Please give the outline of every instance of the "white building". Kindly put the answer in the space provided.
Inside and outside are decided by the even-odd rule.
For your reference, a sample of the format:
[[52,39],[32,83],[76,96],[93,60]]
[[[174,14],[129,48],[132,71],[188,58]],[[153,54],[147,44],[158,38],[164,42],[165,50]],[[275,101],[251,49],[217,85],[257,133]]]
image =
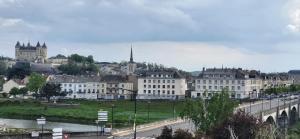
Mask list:
[[133,83],[128,82],[126,77],[112,75],[108,76],[82,76],[62,75],[58,75],[51,77],[51,78],[49,82],[56,83],[61,85],[61,91],[67,93],[67,98],[80,99],[127,99],[131,97],[126,96],[132,94],[128,91],[125,91],[121,89],[133,90]]
[[262,85],[262,80],[259,75],[259,72],[255,71],[250,71],[239,69],[226,69],[228,68],[222,69],[224,68],[220,69],[212,68],[214,69],[203,69],[202,73],[200,74],[198,78],[195,79],[195,91],[192,92],[191,97],[194,98],[200,97],[205,98],[209,98],[213,95],[217,93],[219,93],[223,90],[228,90],[232,98],[241,99],[247,98],[252,97],[250,98],[255,98],[259,95],[262,90],[263,86]]
[[177,72],[146,72],[138,78],[138,94],[137,98],[140,99],[181,99],[185,97],[185,93],[187,89],[187,84],[186,79]]
[[12,79],[8,81],[3,84],[3,89],[1,93],[9,93],[11,89],[15,87],[19,89],[25,87],[28,79],[26,78],[22,80],[18,79]]

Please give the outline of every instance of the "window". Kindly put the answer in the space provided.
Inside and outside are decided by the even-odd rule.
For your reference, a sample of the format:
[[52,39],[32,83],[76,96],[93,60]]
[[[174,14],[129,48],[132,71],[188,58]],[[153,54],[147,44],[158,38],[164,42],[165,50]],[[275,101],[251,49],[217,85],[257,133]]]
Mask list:
[[88,89],[88,93],[91,93],[91,91],[92,90]]
[[216,83],[214,84],[217,84],[217,80],[213,81]]
[[146,85],[144,85],[144,88],[146,88]]
[[206,84],[206,80],[203,80],[203,84]]
[[165,90],[161,91],[164,93],[162,94],[165,94]]
[[64,84],[65,88],[67,85],[68,84]]
[[156,83],[156,80],[153,80],[153,83]]
[[95,89],[93,89],[92,93],[95,93]]
[[235,90],[235,86],[232,86],[231,89],[233,92]]
[[170,94],[170,91],[168,89],[167,94]]
[[151,83],[151,80],[148,80],[148,83]]
[[79,87],[82,87],[81,83],[80,85],[79,83]]
[[206,86],[203,86],[203,89],[206,89]]
[[172,83],[175,83],[175,80],[172,80]]
[[170,85],[167,85],[167,88],[170,88]]
[[212,86],[209,86],[209,89],[212,89]]
[[170,83],[170,80],[167,80],[167,83]]
[[102,84],[102,88],[104,88],[104,84]]
[[84,87],[86,87],[86,84],[84,84]]
[[72,87],[72,84],[69,84],[69,87]]
[[160,85],[158,85],[158,88],[160,88]]
[[216,90],[219,88],[216,86],[213,88]]
[[213,83],[211,82],[213,81],[209,80],[209,84]]
[[202,87],[199,85],[196,87],[199,89]]
[[151,92],[151,90],[148,90],[149,95]]
[[148,88],[151,88],[151,85],[148,85]]
[[226,80],[226,84],[229,84],[229,80]]
[[165,83],[165,80],[163,80],[163,83]]
[[145,91],[144,89],[144,93],[147,93],[146,89]]
[[146,83],[146,80],[144,80],[144,83]]
[[100,91],[101,90],[97,89],[97,93],[100,93]]
[[241,88],[240,86],[237,87],[239,91]]
[[175,89],[175,85],[172,85],[172,89]]
[[161,86],[164,88],[165,88],[165,85]]
[[200,80],[197,80],[197,83],[200,84]]
[[223,80],[222,81],[221,79],[220,84],[223,84]]
[[235,84],[235,82],[236,81],[232,80],[232,84]]
[[104,93],[104,89],[102,89],[102,93]]
[[156,88],[156,85],[153,85],[153,88]]
[[175,93],[175,91],[173,89],[172,92],[173,96]]

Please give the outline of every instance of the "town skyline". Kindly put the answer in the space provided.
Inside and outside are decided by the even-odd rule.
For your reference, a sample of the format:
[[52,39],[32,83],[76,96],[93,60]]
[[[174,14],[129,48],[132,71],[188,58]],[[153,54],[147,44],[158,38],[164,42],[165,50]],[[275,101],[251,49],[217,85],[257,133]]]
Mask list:
[[162,2],[142,0],[109,1],[105,0],[99,1],[84,1],[80,0],[70,1],[48,1],[0,0],[0,46],[1,50],[0,55],[12,57],[16,41],[36,43],[37,41],[46,42],[49,47],[49,56],[60,54],[69,55],[73,53],[84,55],[93,55],[97,61],[119,62],[128,59],[128,52],[132,43],[134,48],[136,61],[143,62],[158,63],[188,71],[200,70],[204,67],[240,67],[250,69],[259,69],[264,72],[283,72],[300,68],[294,61],[300,58],[299,37],[300,16],[299,4],[298,0],[278,1],[234,1],[228,3],[218,0],[203,0],[199,1],[189,0],[184,2],[178,1],[166,1]]

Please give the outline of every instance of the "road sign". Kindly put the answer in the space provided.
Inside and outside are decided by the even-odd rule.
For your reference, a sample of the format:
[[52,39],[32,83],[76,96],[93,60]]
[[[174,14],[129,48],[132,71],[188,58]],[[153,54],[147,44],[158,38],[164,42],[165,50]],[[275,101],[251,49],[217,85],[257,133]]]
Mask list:
[[62,130],[63,132],[62,128],[55,128],[51,131],[53,131],[52,137],[54,137],[51,139],[63,139],[63,135]]
[[39,137],[39,132],[33,131],[31,135],[31,137]]
[[42,117],[42,118],[37,119],[38,126],[39,125],[45,125],[46,123],[46,119]]
[[106,111],[98,111],[98,121],[101,122],[107,122],[108,120],[108,112]]

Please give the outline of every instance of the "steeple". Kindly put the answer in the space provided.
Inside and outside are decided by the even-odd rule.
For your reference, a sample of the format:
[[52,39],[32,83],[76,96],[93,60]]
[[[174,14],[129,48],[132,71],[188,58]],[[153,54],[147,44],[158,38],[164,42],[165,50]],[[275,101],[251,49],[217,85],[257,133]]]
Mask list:
[[20,47],[20,42],[18,40],[15,46],[16,47]]
[[134,63],[133,59],[133,55],[132,46],[131,44],[131,50],[130,59],[130,63]]
[[47,48],[46,43],[45,45],[45,41],[42,46],[43,48]]

